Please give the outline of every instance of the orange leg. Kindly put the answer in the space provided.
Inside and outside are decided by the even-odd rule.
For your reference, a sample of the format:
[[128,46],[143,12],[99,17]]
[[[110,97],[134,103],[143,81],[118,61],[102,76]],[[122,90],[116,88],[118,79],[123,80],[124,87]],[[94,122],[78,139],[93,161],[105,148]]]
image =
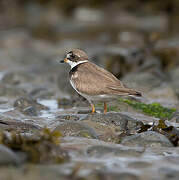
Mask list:
[[95,112],[95,106],[92,104],[91,103],[92,111],[91,113],[94,114]]
[[107,104],[108,103],[104,102],[104,114],[108,113],[107,112]]

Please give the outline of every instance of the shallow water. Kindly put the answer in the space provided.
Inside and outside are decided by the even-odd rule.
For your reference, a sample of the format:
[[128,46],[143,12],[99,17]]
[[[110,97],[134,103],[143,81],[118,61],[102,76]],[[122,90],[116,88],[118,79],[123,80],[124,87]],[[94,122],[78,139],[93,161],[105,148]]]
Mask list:
[[14,110],[14,108],[7,108],[3,109],[0,109],[0,113],[2,113]]

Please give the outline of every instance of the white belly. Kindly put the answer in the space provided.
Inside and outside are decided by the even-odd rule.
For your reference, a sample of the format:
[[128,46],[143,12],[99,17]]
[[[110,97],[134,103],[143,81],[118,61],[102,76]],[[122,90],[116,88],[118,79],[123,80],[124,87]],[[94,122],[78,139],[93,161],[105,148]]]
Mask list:
[[90,97],[87,95],[83,93],[81,93],[77,90],[75,85],[71,79],[70,82],[72,86],[78,94],[79,94],[88,100],[90,100]]

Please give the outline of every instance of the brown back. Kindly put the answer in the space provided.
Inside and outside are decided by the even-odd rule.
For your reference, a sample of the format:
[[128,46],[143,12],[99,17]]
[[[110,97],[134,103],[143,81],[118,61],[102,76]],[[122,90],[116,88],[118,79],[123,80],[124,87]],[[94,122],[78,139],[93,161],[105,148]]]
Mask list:
[[72,79],[78,91],[79,89],[81,93],[97,95],[100,94],[119,94],[119,93],[115,88],[114,90],[109,87],[116,87],[120,89],[122,88],[123,90],[124,86],[113,74],[102,68],[90,62],[86,62],[86,63],[79,64],[79,65],[73,68],[70,72],[71,79]]

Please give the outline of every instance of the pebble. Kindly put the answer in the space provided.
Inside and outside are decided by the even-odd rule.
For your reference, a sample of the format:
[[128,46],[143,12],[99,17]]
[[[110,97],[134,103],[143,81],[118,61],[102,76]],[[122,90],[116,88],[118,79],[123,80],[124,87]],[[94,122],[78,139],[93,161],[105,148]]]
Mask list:
[[7,147],[3,145],[0,144],[0,166],[7,165],[17,165],[19,164],[21,160],[20,159],[17,155],[17,154]]
[[129,136],[124,137],[121,143],[124,145],[131,146],[136,146],[149,147],[153,147],[157,148],[158,147],[173,147],[172,143],[163,135],[156,132],[150,131],[145,131],[147,132],[140,133],[135,135]]

